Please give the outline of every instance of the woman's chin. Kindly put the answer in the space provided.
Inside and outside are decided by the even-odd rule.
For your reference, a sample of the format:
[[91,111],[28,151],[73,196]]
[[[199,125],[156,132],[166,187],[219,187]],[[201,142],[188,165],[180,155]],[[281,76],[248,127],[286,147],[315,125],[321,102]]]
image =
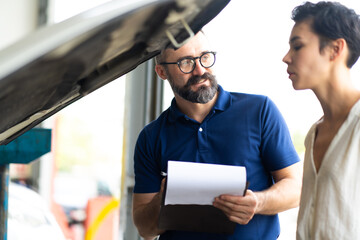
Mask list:
[[294,90],[304,90],[309,89],[304,87],[305,86],[300,86],[296,84],[293,83],[293,86]]

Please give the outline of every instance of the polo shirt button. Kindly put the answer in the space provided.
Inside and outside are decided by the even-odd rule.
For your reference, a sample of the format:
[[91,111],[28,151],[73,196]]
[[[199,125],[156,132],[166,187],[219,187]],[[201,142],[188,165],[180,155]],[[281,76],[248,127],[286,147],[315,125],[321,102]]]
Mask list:
[[200,127],[199,130],[201,133],[203,131],[202,127]]

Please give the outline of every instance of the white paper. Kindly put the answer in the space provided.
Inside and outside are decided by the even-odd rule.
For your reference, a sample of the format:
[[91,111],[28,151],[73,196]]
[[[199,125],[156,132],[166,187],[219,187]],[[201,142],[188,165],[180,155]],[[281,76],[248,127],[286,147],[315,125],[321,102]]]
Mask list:
[[168,161],[167,186],[165,200],[165,205],[172,204],[189,204],[212,205],[214,198],[224,194],[239,195],[243,195],[246,184],[246,171],[245,167],[214,164],[199,163],[175,161]]

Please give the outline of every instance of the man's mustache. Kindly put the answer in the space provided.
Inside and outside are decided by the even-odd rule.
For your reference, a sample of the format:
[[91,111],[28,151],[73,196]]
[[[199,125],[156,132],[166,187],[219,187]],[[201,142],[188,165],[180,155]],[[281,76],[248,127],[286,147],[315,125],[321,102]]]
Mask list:
[[215,78],[214,75],[211,74],[207,72],[205,73],[204,74],[200,76],[201,75],[196,75],[189,78],[188,81],[185,86],[186,87],[193,85],[194,85],[200,82],[201,80],[206,79],[210,80],[212,83],[214,78]]

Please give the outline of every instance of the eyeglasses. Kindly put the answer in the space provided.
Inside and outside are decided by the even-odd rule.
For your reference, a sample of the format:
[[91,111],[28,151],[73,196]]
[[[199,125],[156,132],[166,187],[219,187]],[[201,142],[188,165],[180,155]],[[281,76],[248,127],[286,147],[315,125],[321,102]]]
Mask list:
[[196,59],[199,59],[201,66],[205,68],[209,68],[213,66],[215,62],[216,58],[216,52],[206,52],[204,53],[198,57],[185,57],[180,59],[176,62],[161,62],[160,65],[173,64],[177,64],[181,72],[182,72],[186,74],[192,73],[196,66]]

